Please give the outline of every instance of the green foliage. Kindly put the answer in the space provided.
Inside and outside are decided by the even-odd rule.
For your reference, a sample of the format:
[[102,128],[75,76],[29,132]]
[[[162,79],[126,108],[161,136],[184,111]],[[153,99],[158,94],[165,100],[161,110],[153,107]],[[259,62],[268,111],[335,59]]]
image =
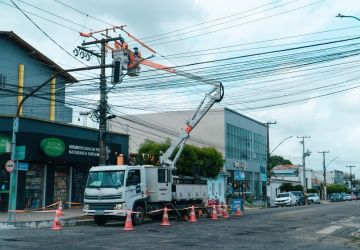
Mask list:
[[314,188],[311,188],[307,190],[307,193],[318,193],[318,190]]
[[145,140],[145,142],[141,144],[138,153],[137,162],[138,164],[142,164],[159,165],[159,160],[160,152],[165,152],[167,148],[168,148],[170,144],[170,140],[168,140],[164,143],[158,143],[154,141],[150,140]]
[[270,167],[269,171],[270,170],[277,165],[288,165],[293,163],[291,161],[280,156],[274,155],[273,154],[270,158]]
[[[186,144],[184,149],[176,165],[177,169],[176,171],[178,175],[191,176],[202,176],[210,178],[215,178],[219,173],[224,163],[222,154],[212,147],[208,147],[200,148],[192,145]],[[164,143],[158,143],[154,141],[150,140],[146,140],[142,145],[141,143],[138,154],[139,158],[136,163],[142,164],[146,164],[159,165],[159,161],[160,151],[165,152],[170,145],[170,141],[168,140]]]
[[348,188],[343,184],[330,184],[328,185],[327,186],[327,192],[328,194],[333,193],[335,193],[348,192]]
[[282,183],[279,188],[281,191],[282,192],[287,192],[292,188],[292,184],[290,183]]

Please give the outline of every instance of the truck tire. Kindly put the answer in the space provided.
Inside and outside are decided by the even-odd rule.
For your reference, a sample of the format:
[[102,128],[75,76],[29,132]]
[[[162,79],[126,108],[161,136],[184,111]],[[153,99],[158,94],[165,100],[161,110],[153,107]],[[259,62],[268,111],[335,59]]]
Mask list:
[[144,216],[145,212],[144,208],[141,205],[137,205],[134,210],[134,212],[138,212],[137,213],[133,213],[132,216],[132,221],[135,226],[141,225],[144,221]]
[[105,225],[107,222],[107,218],[104,216],[95,215],[94,218],[95,223],[98,225]]

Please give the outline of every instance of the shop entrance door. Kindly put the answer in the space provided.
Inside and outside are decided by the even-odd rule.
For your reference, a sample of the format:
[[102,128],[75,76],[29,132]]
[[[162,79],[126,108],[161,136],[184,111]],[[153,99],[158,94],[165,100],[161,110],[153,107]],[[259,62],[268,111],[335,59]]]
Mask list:
[[53,202],[57,202],[61,200],[63,202],[64,206],[67,204],[69,195],[69,182],[70,180],[69,167],[55,167],[54,180],[54,191]]

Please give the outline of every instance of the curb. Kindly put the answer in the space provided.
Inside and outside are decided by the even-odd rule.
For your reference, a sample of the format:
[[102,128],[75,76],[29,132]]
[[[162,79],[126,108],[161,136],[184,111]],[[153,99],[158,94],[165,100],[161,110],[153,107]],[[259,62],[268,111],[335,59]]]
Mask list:
[[[51,228],[53,225],[53,220],[42,220],[40,221],[28,221],[20,222],[22,221],[16,222],[0,222],[0,230],[6,230],[27,229],[34,229]],[[94,224],[94,220],[92,219],[85,219],[81,220],[79,216],[74,218],[70,218],[60,219],[61,226],[66,227],[70,226],[85,225],[89,225]]]

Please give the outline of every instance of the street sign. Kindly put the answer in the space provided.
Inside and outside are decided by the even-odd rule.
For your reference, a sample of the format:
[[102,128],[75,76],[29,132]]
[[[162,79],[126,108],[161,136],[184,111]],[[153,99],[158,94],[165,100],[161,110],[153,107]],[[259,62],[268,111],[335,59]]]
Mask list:
[[28,171],[29,167],[29,163],[21,163],[19,162],[16,167],[18,167],[16,168],[20,171]]
[[16,146],[16,150],[15,159],[18,160],[24,160],[25,158],[25,156],[26,146]]
[[8,160],[5,165],[5,167],[6,171],[10,173],[14,170],[15,166],[15,162],[12,160]]

